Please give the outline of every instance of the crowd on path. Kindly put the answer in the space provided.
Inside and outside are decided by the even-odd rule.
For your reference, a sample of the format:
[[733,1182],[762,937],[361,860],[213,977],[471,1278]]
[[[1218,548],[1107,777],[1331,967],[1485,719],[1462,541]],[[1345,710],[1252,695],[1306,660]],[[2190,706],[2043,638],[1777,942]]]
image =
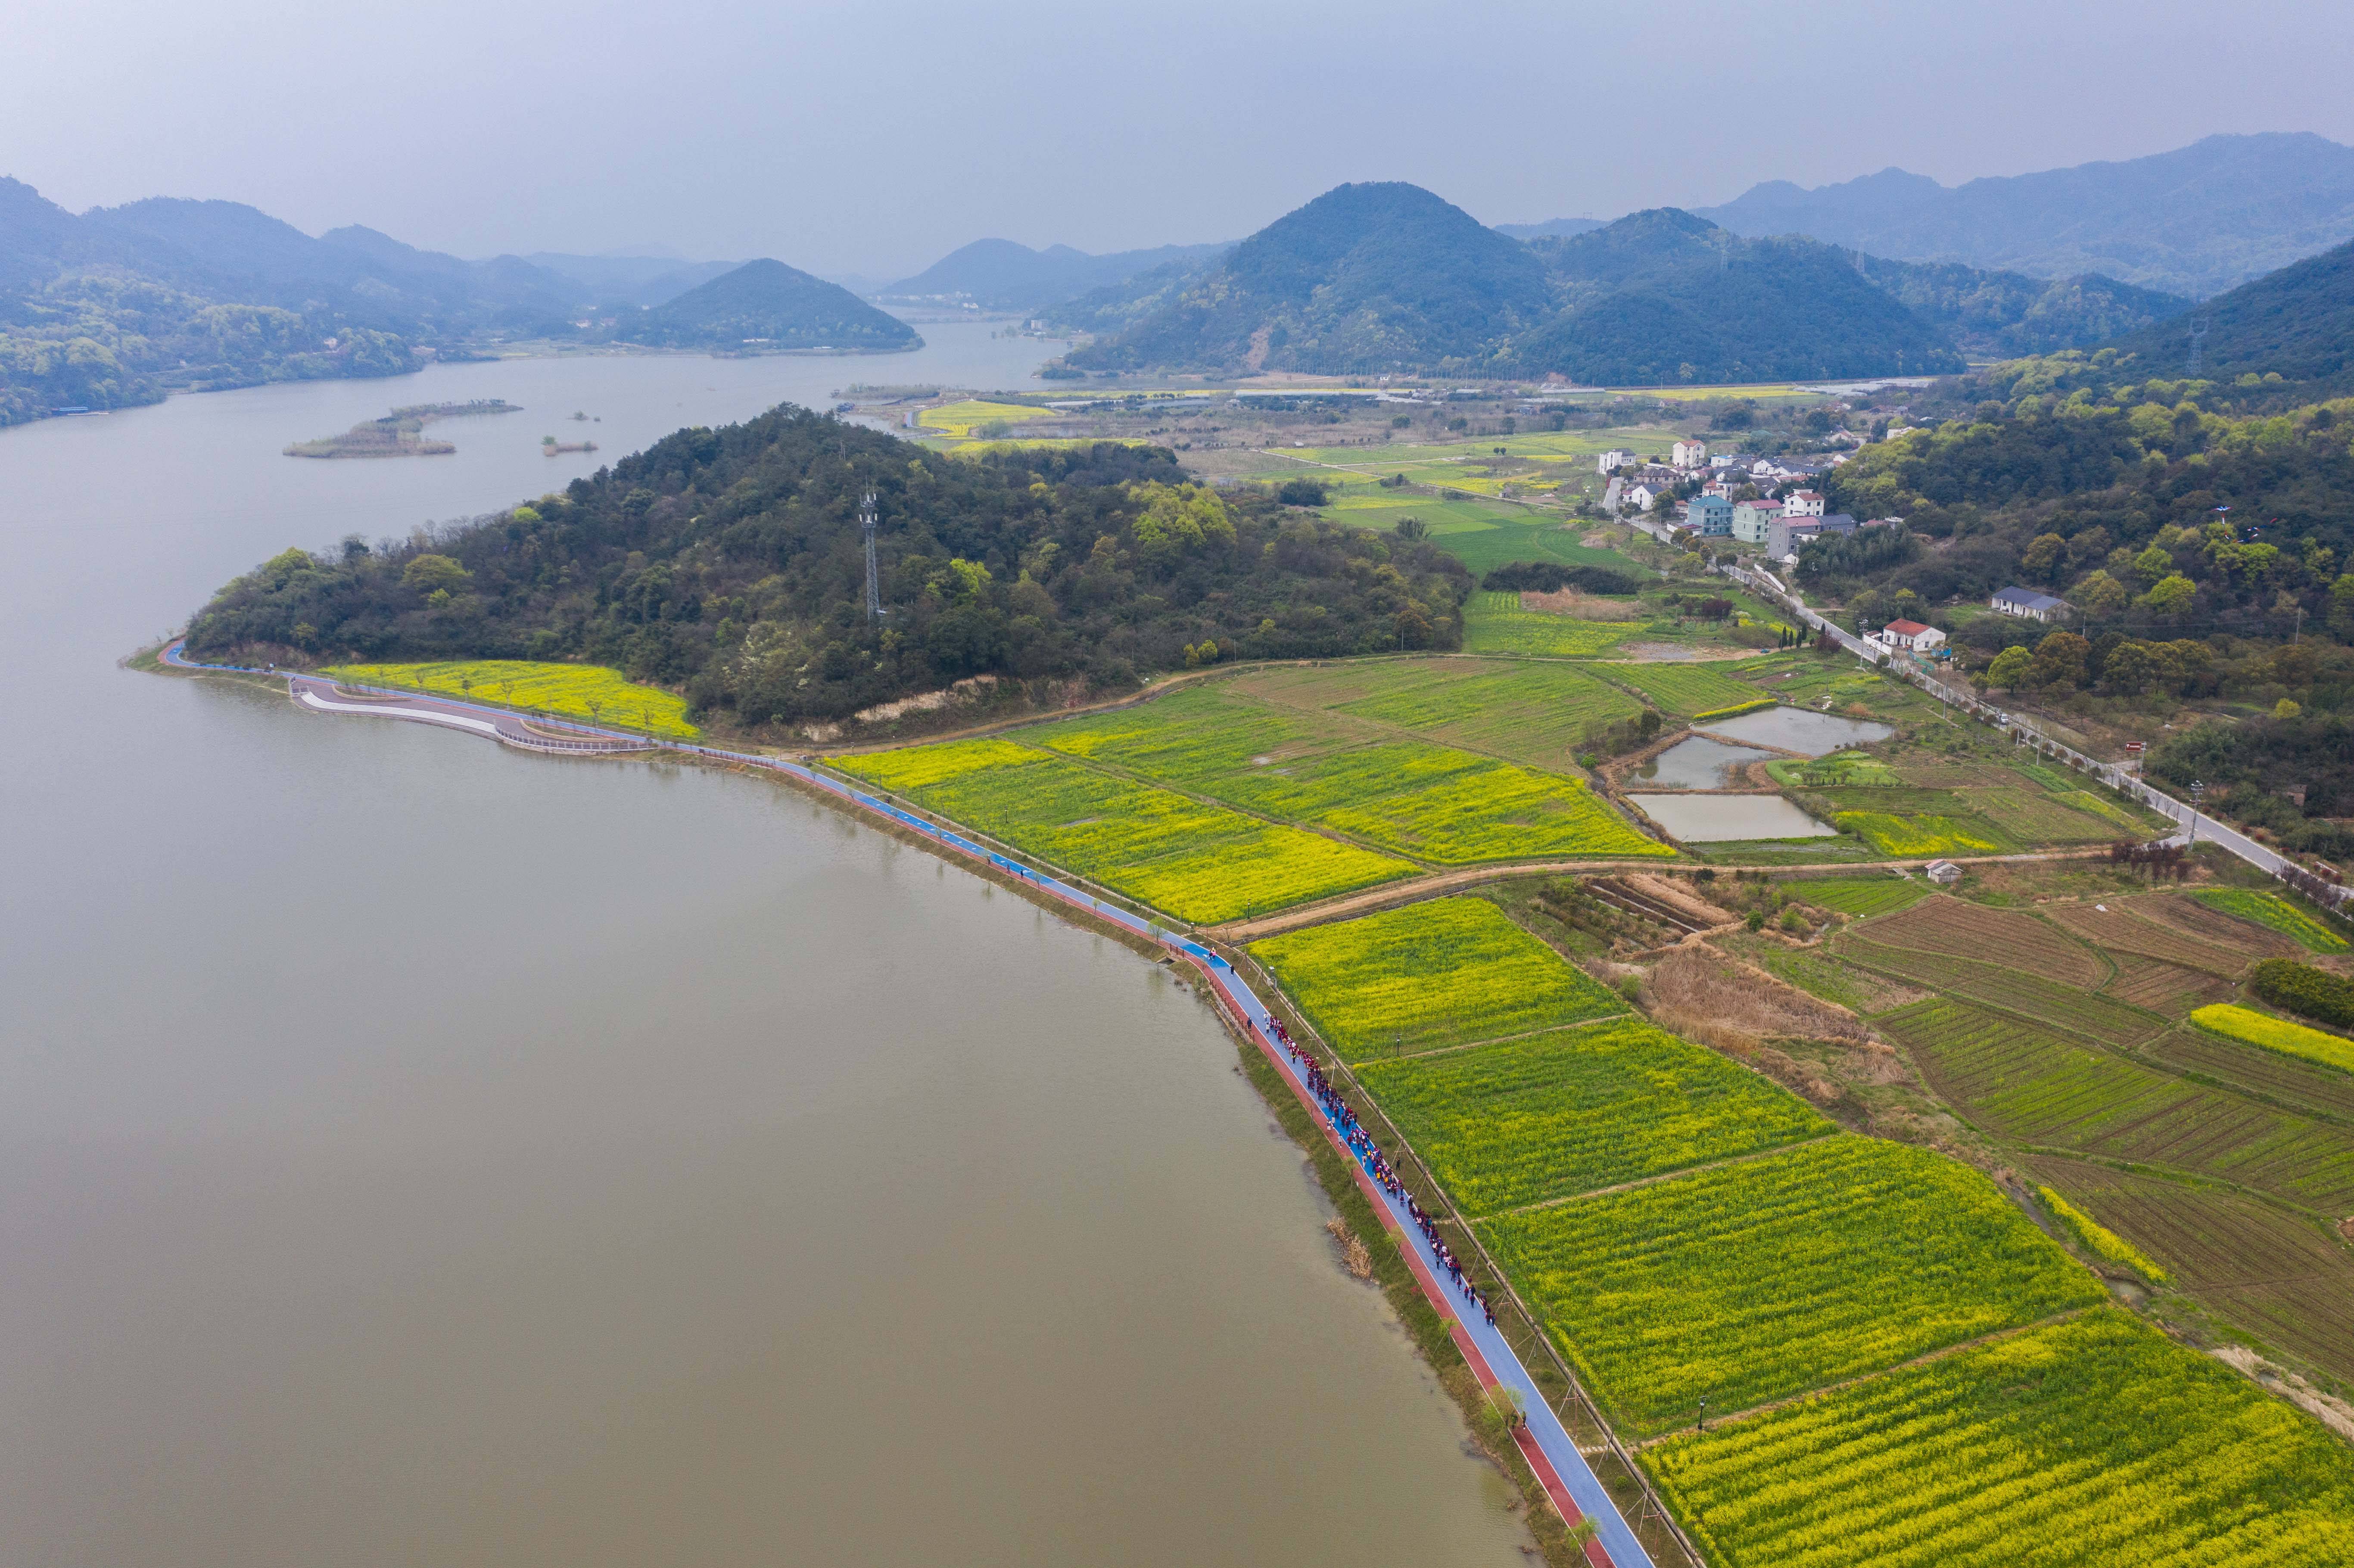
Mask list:
[[1343,1144],[1358,1160],[1368,1176],[1403,1207],[1423,1234],[1458,1294],[1492,1327],[1497,1323],[1492,1305],[1478,1287],[1440,1232],[1437,1221],[1420,1206],[1320,1064],[1291,1037],[1282,1022],[1269,1013],[1267,1024],[1277,1041],[1288,1053],[1304,1081]]

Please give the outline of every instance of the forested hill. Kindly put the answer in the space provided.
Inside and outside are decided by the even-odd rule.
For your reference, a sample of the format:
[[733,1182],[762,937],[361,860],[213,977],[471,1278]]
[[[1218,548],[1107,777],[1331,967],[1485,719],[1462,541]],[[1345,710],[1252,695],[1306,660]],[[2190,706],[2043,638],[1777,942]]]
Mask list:
[[[289,549],[222,589],[191,624],[190,647],[199,654],[255,653],[290,663],[467,657],[587,659],[687,693],[698,712],[749,726],[830,720],[977,674],[1117,689],[1190,658],[1320,656],[1458,644],[1469,575],[1452,557],[1286,509],[1263,491],[1214,492],[1185,483],[1169,450],[1110,444],[960,460],[912,448],[891,437],[786,405],[738,426],[685,429],[555,496],[404,541],[348,540],[331,556]],[[885,621],[864,619],[858,494],[878,493]]]
[[[2354,241],[2296,262],[2208,302],[2194,314],[2123,335],[2111,344],[2121,359],[2130,355],[2135,374],[2174,378],[2193,375],[2220,382],[2270,376],[2329,390],[2354,390]],[[2191,365],[2193,325],[2203,328],[2196,371]]]
[[1543,267],[1529,249],[1427,191],[1404,183],[1341,185],[1249,237],[1118,338],[1073,353],[1069,363],[1083,369],[1127,369],[1150,365],[1195,365],[1337,373],[1371,373],[1485,356],[1500,339],[1544,320],[1552,305]]
[[1676,208],[1651,209],[1598,227],[1558,226],[1522,243],[1411,185],[1345,185],[1259,231],[1212,266],[1159,269],[1046,311],[1049,320],[1097,337],[1066,357],[1070,374],[1165,368],[1363,374],[1406,368],[1452,375],[1551,376],[1601,385],[1693,384],[1950,372],[1962,368],[1962,352],[2011,354],[2084,346],[2185,308],[2190,302],[2091,276],[2054,282],[1960,267],[1886,262],[1802,238],[1747,239]]
[[615,335],[625,341],[665,346],[816,348],[822,347],[893,350],[920,348],[923,339],[906,323],[864,302],[846,290],[774,260],[755,260],[626,320]]
[[1948,336],[1861,274],[1845,253],[1807,240],[1746,240],[1678,209],[1663,208],[1630,216],[1596,231],[1531,241],[1530,249],[1543,261],[1562,309],[1551,323],[1501,348],[1500,357],[1523,376],[1562,373],[1576,382],[1609,384],[1721,383],[1850,376],[1935,374],[1960,370],[1963,362]]

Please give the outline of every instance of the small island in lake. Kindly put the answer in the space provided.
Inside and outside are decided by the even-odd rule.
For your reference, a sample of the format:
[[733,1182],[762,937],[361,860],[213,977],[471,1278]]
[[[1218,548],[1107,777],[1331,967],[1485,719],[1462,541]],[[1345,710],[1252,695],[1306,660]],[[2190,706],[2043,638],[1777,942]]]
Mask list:
[[284,449],[284,455],[320,459],[397,457],[417,455],[445,455],[457,450],[452,443],[422,438],[423,426],[437,419],[520,411],[520,408],[498,398],[458,403],[425,404],[397,408],[385,418],[363,422],[340,435],[291,444]]

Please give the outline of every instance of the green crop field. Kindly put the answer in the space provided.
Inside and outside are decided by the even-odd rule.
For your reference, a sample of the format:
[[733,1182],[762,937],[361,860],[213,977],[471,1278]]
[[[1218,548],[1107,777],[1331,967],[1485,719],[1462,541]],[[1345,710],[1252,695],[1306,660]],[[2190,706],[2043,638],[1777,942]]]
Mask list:
[[1469,1215],[1488,1214],[1826,1134],[1834,1128],[1797,1097],[1748,1070],[1638,1019],[1612,1021],[1468,1049],[1363,1065],[1357,1075]]
[[1929,884],[1884,874],[1872,877],[1828,877],[1817,880],[1797,880],[1783,885],[1792,898],[1807,904],[1862,917],[1867,917],[1905,908],[1935,890]]
[[2123,835],[2119,825],[2101,815],[2074,808],[2090,798],[2078,791],[2066,796],[2020,788],[1971,788],[1958,791],[1973,812],[2020,843],[2064,845],[2111,842]]
[[1834,814],[1834,825],[1861,836],[1885,856],[1906,857],[1999,853],[2003,847],[1998,841],[1953,817],[1931,814],[1906,817],[1872,810],[1842,810]]
[[2219,1176],[2327,1214],[2354,1213],[2354,1132],[2152,1070],[2104,1051],[2062,1042],[2031,1023],[1958,1002],[1934,999],[1882,1014],[1875,1022],[1910,1051],[1934,1089],[1981,1130],[2014,1141]]
[[2191,895],[2208,906],[2253,922],[2294,939],[2310,950],[2318,953],[2340,953],[2348,950],[2349,943],[2318,918],[2275,895],[2243,889],[2207,889]]
[[620,672],[607,667],[563,662],[515,661],[461,661],[413,663],[359,663],[327,667],[320,673],[351,684],[400,688],[563,715],[669,738],[694,739],[702,732],[685,719],[686,700],[673,693],[631,682]]
[[1723,1415],[1894,1365],[1915,1355],[2104,1299],[2104,1289],[1976,1171],[1923,1149],[1845,1135],[1655,1183],[1479,1223],[1497,1258],[1624,1431],[1649,1435],[1691,1423],[1702,1401]]
[[2245,952],[2220,946],[2147,915],[2161,906],[2165,900],[2126,895],[2089,903],[2052,906],[2048,912],[2054,922],[2111,951],[2140,956],[2221,977],[2235,977],[2247,968],[2249,959]]
[[1595,665],[1596,673],[1647,697],[1665,712],[1687,717],[1706,711],[1768,699],[1756,687],[1734,679],[1709,663],[1663,662],[1644,663],[1613,662]]
[[2236,1005],[2218,1004],[2199,1008],[2190,1015],[2193,1024],[2232,1040],[2354,1073],[2354,1040]]
[[1532,1032],[1621,1012],[1620,1000],[1484,900],[1450,897],[1343,922],[1314,927],[1260,941],[1252,948],[1328,1042],[1352,1062]]
[[1540,758],[1554,758],[1555,766],[1570,766],[1586,734],[1639,713],[1639,704],[1581,667],[1556,663],[1506,662],[1493,665],[1463,660],[1470,668],[1458,679],[1422,682],[1342,705],[1336,711],[1414,731],[1430,737],[1543,764]]
[[1306,902],[1411,874],[1411,865],[1295,828],[1269,824],[1166,790],[1119,779],[1053,755],[1001,739],[933,745],[841,758],[843,769],[1188,921],[1217,921]]
[[1571,856],[1670,857],[1674,853],[1622,819],[1582,780],[1537,772],[1498,759],[1414,740],[1367,740],[1328,715],[1273,707],[1217,688],[1198,688],[1132,708],[1043,726],[1026,733],[1035,743],[1086,761],[1126,770],[1276,818],[1317,824],[1377,846],[1446,865]]
[[1518,593],[1480,591],[1474,594],[1466,608],[1464,646],[1467,652],[1556,657],[1590,657],[1605,652],[1630,635],[1647,630],[1648,623],[1642,620],[1606,622],[1581,620],[1569,616],[1522,609]]
[[1703,1434],[1682,1435],[1643,1452],[1642,1460],[1710,1560],[1724,1568],[2006,1568],[2035,1563],[2094,1568],[2322,1568],[2354,1563],[2354,1456],[2317,1424],[2213,1361],[2177,1345],[2121,1309],[2106,1309],[2029,1331]]

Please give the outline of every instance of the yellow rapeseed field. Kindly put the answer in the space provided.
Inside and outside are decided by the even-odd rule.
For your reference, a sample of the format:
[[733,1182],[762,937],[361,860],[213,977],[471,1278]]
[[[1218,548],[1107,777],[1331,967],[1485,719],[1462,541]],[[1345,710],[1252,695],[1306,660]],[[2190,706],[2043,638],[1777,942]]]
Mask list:
[[668,738],[695,739],[701,730],[685,719],[686,701],[673,693],[631,682],[618,671],[603,666],[531,661],[461,661],[417,663],[368,663],[331,666],[322,673],[347,683],[413,690],[574,718]]

